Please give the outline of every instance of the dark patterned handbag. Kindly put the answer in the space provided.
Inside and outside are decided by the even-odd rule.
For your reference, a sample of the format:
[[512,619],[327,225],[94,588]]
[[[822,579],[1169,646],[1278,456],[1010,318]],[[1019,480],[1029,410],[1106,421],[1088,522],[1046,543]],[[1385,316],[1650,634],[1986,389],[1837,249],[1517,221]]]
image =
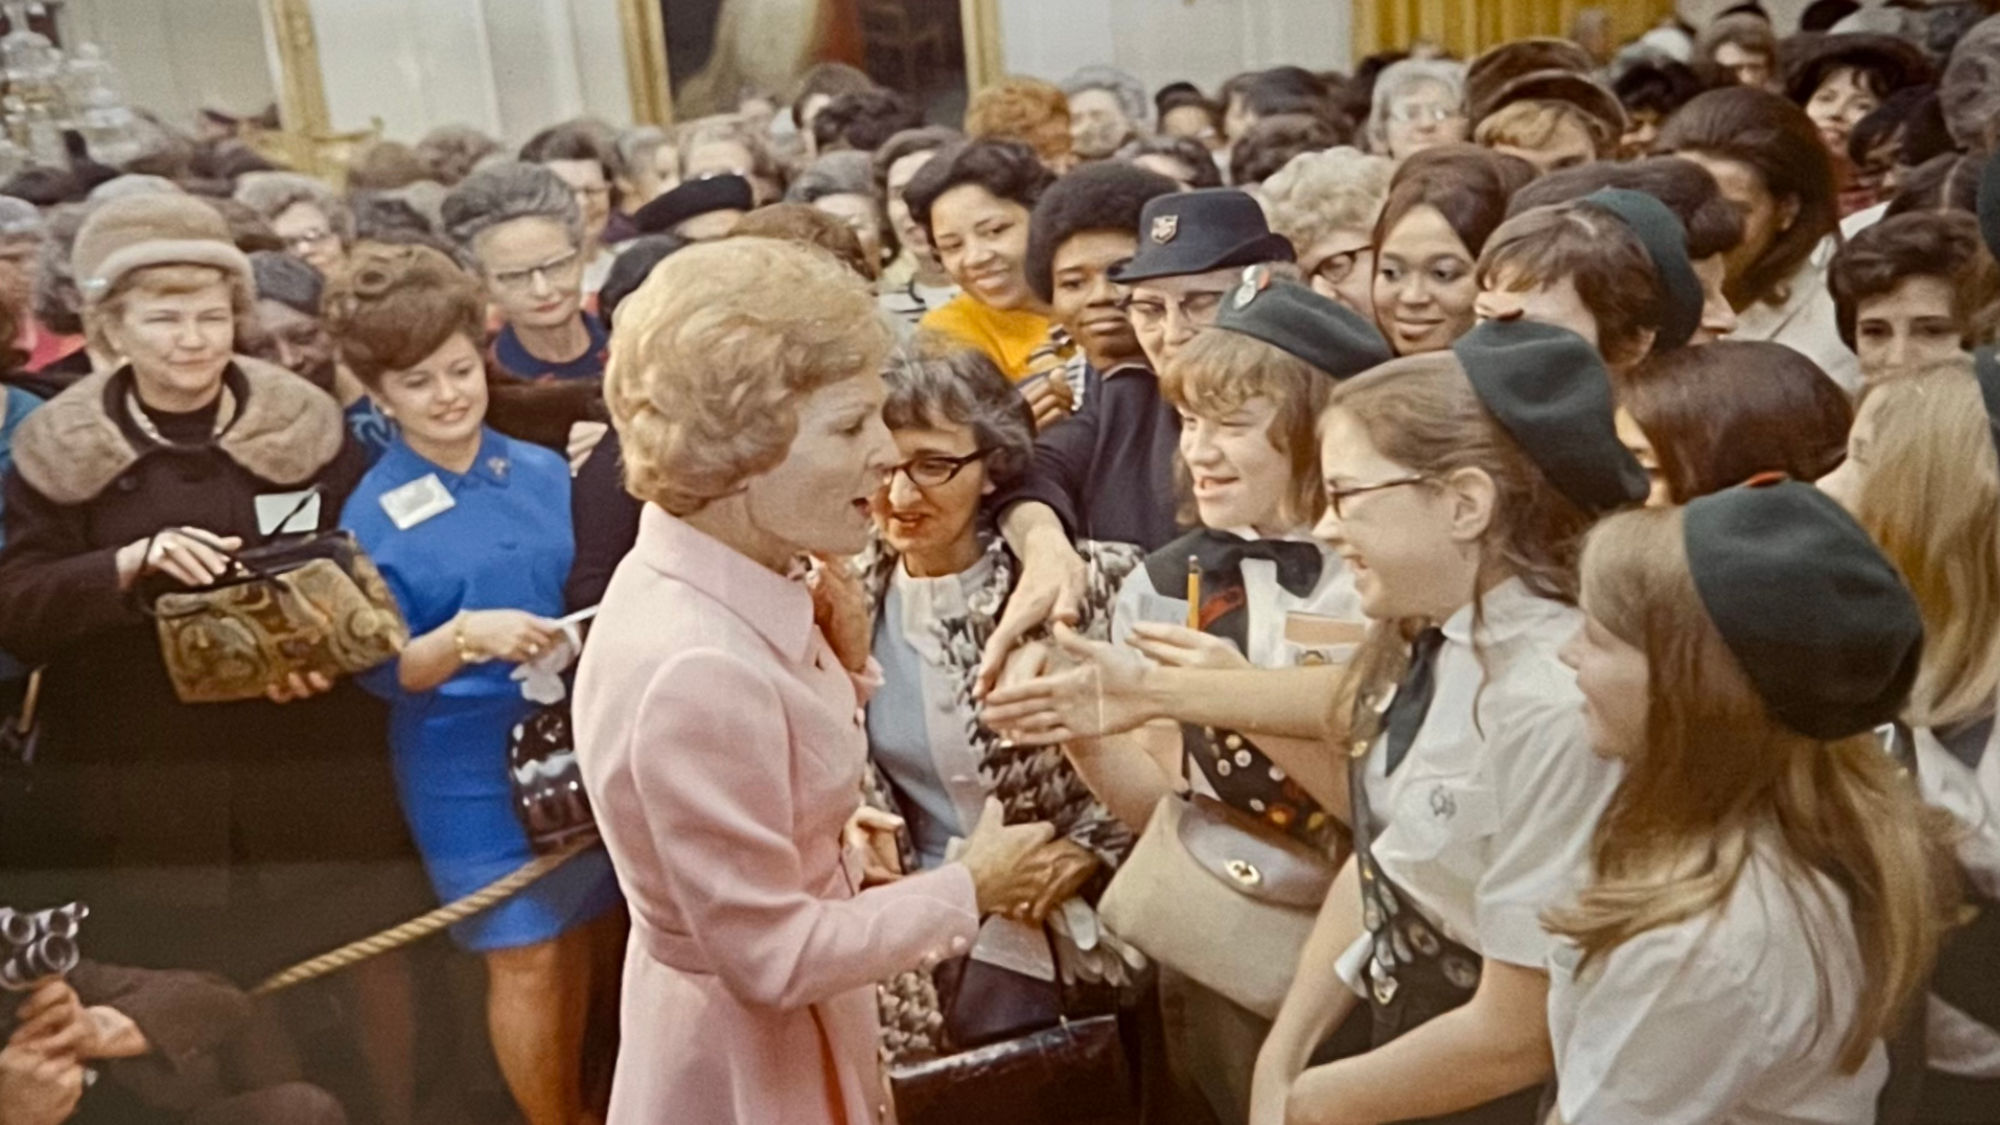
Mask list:
[[576,757],[568,700],[540,707],[509,732],[508,761],[515,814],[537,855],[557,854],[584,838],[596,836],[597,829]]
[[409,639],[409,629],[379,570],[349,532],[335,531],[281,539],[231,555],[233,570],[208,588],[161,593],[151,603],[163,659],[179,700],[188,703],[223,702],[259,698],[294,674],[317,673],[330,679],[371,669],[398,655]]

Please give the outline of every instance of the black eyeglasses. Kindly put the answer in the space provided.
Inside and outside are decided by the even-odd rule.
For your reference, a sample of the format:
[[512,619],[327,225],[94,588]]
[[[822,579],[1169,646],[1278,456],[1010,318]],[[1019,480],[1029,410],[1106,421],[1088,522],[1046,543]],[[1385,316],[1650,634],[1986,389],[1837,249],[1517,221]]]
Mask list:
[[892,480],[897,473],[905,475],[920,488],[935,488],[949,483],[967,467],[986,458],[995,450],[989,446],[960,457],[928,455],[913,459],[893,467],[887,479]]
[[1430,482],[1431,478],[1422,474],[1417,474],[1376,483],[1339,488],[1329,487],[1326,493],[1329,505],[1337,518],[1347,519],[1343,509],[1343,502],[1357,496],[1403,486]]

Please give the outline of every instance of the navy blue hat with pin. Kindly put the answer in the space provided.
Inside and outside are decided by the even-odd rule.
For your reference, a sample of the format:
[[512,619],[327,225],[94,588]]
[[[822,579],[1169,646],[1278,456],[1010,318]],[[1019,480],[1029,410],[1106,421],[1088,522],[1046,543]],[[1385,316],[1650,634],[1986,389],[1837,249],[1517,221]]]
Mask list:
[[1683,539],[1694,586],[1712,622],[1775,720],[1802,734],[1825,741],[1853,736],[1895,719],[1905,705],[1922,659],[1923,625],[1917,602],[1895,567],[1841,505],[1814,486],[1792,481],[1740,486],[1694,499],[1684,509]]
[[1481,403],[1561,493],[1586,512],[1601,513],[1641,501],[1650,493],[1648,476],[1616,432],[1610,375],[1595,347],[1569,329],[1524,319],[1485,321],[1457,340],[1452,347]]
[[1289,241],[1271,231],[1260,204],[1247,193],[1232,187],[1172,193],[1148,200],[1141,214],[1137,233],[1138,247],[1133,257],[1110,272],[1113,280],[1123,283],[1203,273],[1225,267],[1294,260],[1295,252]]
[[1355,312],[1300,283],[1276,277],[1268,266],[1247,266],[1238,285],[1225,297],[1213,328],[1256,338],[1300,359],[1337,380],[1344,380],[1391,359],[1394,354],[1378,329]]

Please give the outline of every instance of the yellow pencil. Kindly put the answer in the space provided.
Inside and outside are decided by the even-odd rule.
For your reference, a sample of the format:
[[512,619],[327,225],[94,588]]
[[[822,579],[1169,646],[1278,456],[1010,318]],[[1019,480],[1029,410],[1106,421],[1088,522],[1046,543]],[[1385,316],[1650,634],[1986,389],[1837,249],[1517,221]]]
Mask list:
[[1187,598],[1188,602],[1187,625],[1190,629],[1199,630],[1201,626],[1201,576],[1199,559],[1191,554],[1188,559],[1187,582]]

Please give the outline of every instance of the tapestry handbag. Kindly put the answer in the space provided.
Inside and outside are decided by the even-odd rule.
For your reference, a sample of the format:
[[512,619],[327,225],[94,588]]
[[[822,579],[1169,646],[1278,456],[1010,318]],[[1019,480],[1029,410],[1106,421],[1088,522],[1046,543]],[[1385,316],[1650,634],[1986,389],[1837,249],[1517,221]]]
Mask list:
[[318,673],[330,679],[370,669],[398,655],[409,639],[409,628],[378,569],[349,532],[335,530],[282,539],[232,554],[233,570],[210,587],[160,594],[151,605],[164,661],[179,700],[188,703],[227,702],[261,697],[292,674]]
[[1160,800],[1143,834],[1098,903],[1105,926],[1155,960],[1261,1016],[1274,1019],[1292,979],[1299,956],[1336,874],[1330,857],[1208,796],[1170,794]]

